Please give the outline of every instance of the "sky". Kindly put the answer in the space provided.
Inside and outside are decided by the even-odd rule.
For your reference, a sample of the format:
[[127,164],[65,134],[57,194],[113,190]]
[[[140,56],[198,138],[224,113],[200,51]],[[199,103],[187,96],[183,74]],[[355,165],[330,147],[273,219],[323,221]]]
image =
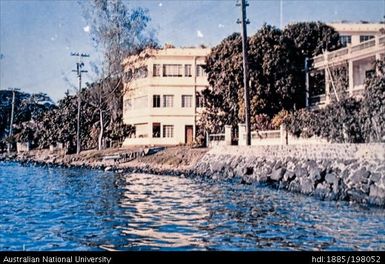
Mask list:
[[[83,16],[80,6],[76,0],[0,0],[0,89],[15,87],[31,93],[42,92],[46,93],[55,101],[63,97],[67,89],[73,94],[77,83],[76,74],[71,70],[75,69],[76,58],[70,56],[70,52],[90,53],[90,58],[85,59],[85,69],[90,70],[90,62],[98,61],[100,58],[90,37],[89,26]],[[203,44],[212,47],[220,43],[220,41],[232,33],[240,31],[240,25],[235,22],[240,16],[240,8],[236,6],[236,0],[142,0],[140,1],[123,1],[130,7],[140,6],[148,9],[151,20],[150,25],[156,30],[158,39],[160,44],[170,43],[178,47],[196,46]],[[247,34],[252,35],[265,23],[281,27],[293,22],[319,20],[324,22],[347,21],[367,21],[376,22],[384,20],[385,10],[385,0],[282,0],[282,5],[280,0],[249,0],[247,15],[250,21]],[[96,78],[89,72],[83,76],[84,82],[92,82]]]

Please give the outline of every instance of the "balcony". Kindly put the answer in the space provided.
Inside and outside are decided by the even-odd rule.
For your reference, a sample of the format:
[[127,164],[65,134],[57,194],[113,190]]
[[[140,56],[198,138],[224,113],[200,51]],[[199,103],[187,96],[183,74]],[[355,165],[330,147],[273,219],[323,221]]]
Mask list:
[[351,47],[351,51],[352,53],[367,49],[375,46],[376,42],[375,44],[375,39],[370,39],[372,40],[368,40],[361,43],[357,45]]
[[384,53],[385,49],[385,35],[377,36],[373,39],[368,40],[353,46],[351,46],[334,51],[319,55],[313,58],[314,68],[319,68],[323,67],[327,63],[339,63],[365,55],[371,56],[377,53]]

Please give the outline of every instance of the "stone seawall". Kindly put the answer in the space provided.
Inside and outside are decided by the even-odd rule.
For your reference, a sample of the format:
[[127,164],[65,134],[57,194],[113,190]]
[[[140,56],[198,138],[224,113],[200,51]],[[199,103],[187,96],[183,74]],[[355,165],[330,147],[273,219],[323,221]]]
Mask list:
[[300,145],[278,146],[223,146],[217,147],[208,152],[194,167],[194,174],[210,176],[215,179],[229,179],[235,177],[241,177],[244,182],[249,183],[256,182],[308,195],[312,195],[329,200],[343,200],[385,207],[385,144],[326,144],[322,145]]
[[215,180],[223,180],[240,177],[245,184],[255,182],[295,192],[316,196],[322,199],[354,201],[359,203],[377,205],[385,208],[385,144],[324,144],[322,145],[254,146],[219,146],[208,151],[204,149],[193,149],[186,147],[171,148],[153,155],[146,156],[126,163],[119,164],[103,161],[99,152],[83,153],[79,156],[71,155],[62,157],[54,155],[44,156],[40,152],[13,156],[0,155],[0,160],[21,162],[21,164],[37,166],[70,167],[108,170],[125,173],[138,172],[145,173],[171,175],[183,175],[187,177],[202,176],[209,177]]

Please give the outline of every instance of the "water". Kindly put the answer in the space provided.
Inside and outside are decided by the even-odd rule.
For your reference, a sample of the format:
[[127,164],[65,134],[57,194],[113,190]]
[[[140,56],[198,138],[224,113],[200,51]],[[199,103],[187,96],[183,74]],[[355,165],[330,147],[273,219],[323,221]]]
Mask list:
[[212,182],[207,180],[142,174],[132,174],[124,175],[90,170],[30,167],[26,167],[13,163],[0,163],[0,250],[102,250],[106,249],[123,250],[385,250],[385,209],[367,208],[342,202],[319,201],[313,198],[253,185],[244,185],[234,182]]

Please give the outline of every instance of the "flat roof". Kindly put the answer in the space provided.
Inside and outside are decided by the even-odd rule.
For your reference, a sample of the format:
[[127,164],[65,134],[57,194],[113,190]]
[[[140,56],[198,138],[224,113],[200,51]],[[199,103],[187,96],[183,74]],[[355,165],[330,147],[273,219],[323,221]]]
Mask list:
[[210,54],[211,50],[210,48],[202,48],[198,47],[196,48],[166,48],[155,50],[157,49],[149,49],[144,51],[137,55],[130,56],[124,59],[123,61],[123,65],[128,63],[132,63],[136,64],[138,62],[143,61],[149,58],[154,57],[171,57],[175,56],[176,57],[190,56],[205,57]]
[[385,24],[377,23],[330,23],[326,24],[332,27],[337,31],[342,32],[379,32],[380,29],[385,27]]

